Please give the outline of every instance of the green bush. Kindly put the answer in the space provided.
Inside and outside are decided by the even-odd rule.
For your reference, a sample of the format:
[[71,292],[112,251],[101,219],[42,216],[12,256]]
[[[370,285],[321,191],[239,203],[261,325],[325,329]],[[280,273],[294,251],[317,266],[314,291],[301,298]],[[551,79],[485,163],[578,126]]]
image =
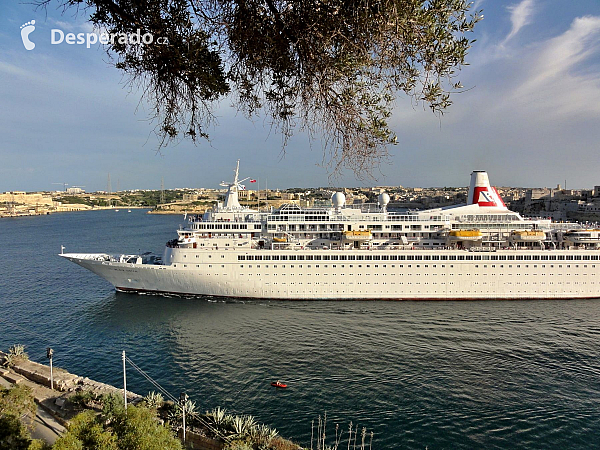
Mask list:
[[81,413],[72,420],[68,430],[56,443],[52,450],[181,450],[181,445],[178,439],[172,435],[169,429],[159,424],[155,412],[144,407],[137,407],[130,405],[126,411],[114,400],[115,396],[106,396],[108,416],[103,413],[98,415],[92,411],[85,411]]

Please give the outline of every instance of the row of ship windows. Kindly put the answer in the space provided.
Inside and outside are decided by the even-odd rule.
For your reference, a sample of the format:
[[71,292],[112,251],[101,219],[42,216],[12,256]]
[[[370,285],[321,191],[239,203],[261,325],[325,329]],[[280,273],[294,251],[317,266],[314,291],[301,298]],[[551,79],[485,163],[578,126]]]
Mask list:
[[599,260],[599,255],[238,255],[238,261],[297,260],[423,260],[428,261],[465,260],[469,261],[473,260],[478,261],[482,260],[501,261],[514,261],[531,260],[535,261],[574,260]]
[[[503,269],[506,265],[493,265],[489,265],[489,267],[494,268],[498,267]],[[428,267],[436,268],[439,266],[437,265],[423,265],[424,268],[430,268]],[[547,265],[543,264],[538,266],[546,269]],[[338,265],[334,264],[330,266],[337,269]],[[406,265],[407,268],[411,268],[414,266],[410,264]],[[562,264],[556,266],[556,267],[563,269],[563,265]],[[516,264],[515,267],[520,268],[523,266],[519,264]],[[363,265],[359,264],[358,263],[357,267],[362,269]],[[570,263],[564,266],[567,268],[571,268]],[[322,268],[329,268],[329,265],[325,264]],[[530,266],[533,268],[538,268],[537,264]],[[555,267],[553,263],[552,265],[548,265],[550,269]],[[364,266],[367,268],[371,268],[371,265],[368,264]],[[272,265],[271,268],[278,268],[278,265]],[[313,267],[319,268],[322,266],[317,264]],[[354,265],[351,264],[347,266],[354,269]],[[573,267],[578,268],[581,266],[578,264],[577,265],[573,265]],[[188,267],[188,264],[183,264],[184,269]],[[213,265],[209,263],[208,268],[213,268]],[[343,264],[339,266],[345,269],[346,265]],[[267,268],[271,267],[268,265],[263,265],[262,267]],[[286,268],[286,264],[279,266],[282,268]],[[301,263],[297,268],[302,268],[304,267]],[[377,264],[372,267],[377,268],[381,266]],[[253,268],[253,265],[245,265],[249,268]],[[255,268],[261,268],[262,265],[256,265]],[[289,268],[295,268],[295,265],[289,265]],[[398,268],[404,268],[404,265],[398,265]],[[488,265],[482,265],[482,268],[488,268]],[[385,263],[381,267],[386,268],[388,267]],[[509,268],[513,268],[512,264],[506,266]],[[242,264],[238,267],[243,268],[246,266]],[[312,268],[312,265],[307,265],[306,268]],[[415,265],[416,268],[420,268],[422,265]],[[446,265],[440,265],[441,268],[446,268]],[[530,268],[528,264],[523,267],[526,268]],[[584,268],[588,268],[587,264],[582,266]],[[396,265],[391,265],[391,268],[396,268]],[[450,265],[447,267],[453,268],[455,265]],[[596,265],[591,265],[591,268],[596,268]],[[196,268],[200,268],[200,265],[195,265]],[[225,265],[220,265],[221,268],[225,268]],[[479,268],[479,265],[475,265],[475,268]],[[177,267],[177,264],[174,264],[174,267]],[[585,276],[588,274],[579,274]],[[547,275],[542,273],[541,275]]]
[[[556,282],[558,283],[550,282],[507,282],[506,285],[545,285],[547,284],[552,285],[556,284],[557,285],[586,285],[588,282]],[[328,282],[307,282],[306,285],[334,285],[338,284],[345,285],[363,285],[361,284],[370,285],[370,284],[377,285],[381,283],[376,282],[372,283],[368,282]],[[434,282],[428,283],[430,282],[406,282],[408,283],[400,282],[389,282],[391,283],[383,282],[380,284],[385,285],[389,284],[394,285],[396,284],[401,285],[405,284],[409,285],[413,284],[418,285],[454,285],[454,282],[439,282],[441,283]],[[297,284],[302,286],[303,282],[291,282],[289,283],[283,282],[278,283],[284,285],[286,284],[293,285]],[[487,285],[493,283],[483,282],[474,282],[470,285]],[[265,285],[268,285],[272,283],[266,282]],[[277,285],[278,281],[271,284]],[[595,284],[593,281],[589,284]]]
[[[240,230],[248,230],[248,224],[237,224],[235,223],[231,224],[225,223],[223,224],[198,224],[194,229],[207,230],[216,230],[214,229],[221,230],[225,229]],[[256,230],[262,229],[262,224],[254,224],[249,228]]]

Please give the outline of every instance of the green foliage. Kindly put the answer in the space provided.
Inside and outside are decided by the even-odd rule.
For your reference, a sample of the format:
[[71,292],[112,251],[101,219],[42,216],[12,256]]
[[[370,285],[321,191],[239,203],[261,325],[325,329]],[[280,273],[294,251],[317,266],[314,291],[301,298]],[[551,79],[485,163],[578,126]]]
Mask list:
[[67,432],[56,441],[51,450],[84,450],[83,442],[79,439],[73,434],[69,432]]
[[93,205],[93,202],[88,198],[90,197],[72,196],[68,196],[64,195],[60,197],[59,196],[58,200],[65,204],[83,204],[91,206]]
[[68,399],[70,403],[77,407],[83,408],[87,406],[93,401],[97,401],[101,398],[97,394],[89,390],[84,391],[80,391],[73,395]]
[[123,396],[117,393],[110,393],[102,396],[102,414],[106,420],[110,421],[115,417],[120,415],[124,413],[125,405]]
[[10,367],[20,361],[24,361],[29,359],[28,355],[25,351],[25,346],[20,344],[13,344],[9,349],[9,351],[5,359],[4,365],[7,367]]
[[277,430],[271,428],[265,425],[259,425],[253,416],[235,416],[227,414],[226,410],[219,407],[205,414],[205,422],[214,430],[216,435],[229,439],[234,439],[229,443],[249,442],[256,446],[266,449],[278,434]]
[[34,400],[31,389],[27,386],[18,384],[8,389],[0,388],[0,416],[11,415],[18,417],[28,413],[34,415],[37,410],[37,406]]
[[28,450],[52,450],[52,446],[41,440],[37,439],[31,441],[29,445]]
[[20,418],[26,415],[33,417],[37,409],[30,387],[21,385],[15,385],[9,389],[0,389],[0,450],[17,450],[30,448],[31,440],[28,431],[21,421]]
[[109,418],[103,414],[98,415],[91,411],[84,411],[74,418],[69,425],[68,432],[59,439],[54,446],[54,450],[75,450],[79,449],[100,450],[181,450],[181,445],[178,439],[172,435],[169,429],[159,424],[155,412],[146,408],[129,405],[127,411],[118,407],[111,409]]
[[144,407],[136,407],[132,405],[128,407],[127,413],[122,412],[116,416],[112,425],[114,432],[118,438],[119,448],[123,450],[133,450],[137,449],[152,450],[176,450],[181,449],[181,445],[178,439],[173,436],[168,428],[159,424],[154,412]]
[[190,400],[186,400],[184,408],[181,407],[180,403],[176,403],[172,405],[171,409],[168,414],[168,419],[172,424],[177,425],[182,424],[183,413],[183,409],[185,409],[186,416],[188,421],[190,421],[192,417],[191,416],[195,414],[196,410],[196,403]]
[[30,436],[25,426],[20,421],[19,416],[8,413],[2,413],[0,416],[0,450],[24,450],[28,449],[30,442]]
[[82,448],[92,450],[118,450],[116,437],[109,432],[105,431],[100,419],[93,411],[88,410],[81,413],[71,420],[67,431],[55,444],[54,449],[67,450]]
[[145,406],[151,409],[157,409],[161,407],[163,405],[164,401],[164,397],[159,393],[153,391],[148,393],[148,394],[144,399]]
[[229,443],[225,446],[223,450],[254,450],[253,444],[245,440],[234,440]]
[[21,357],[25,359],[28,359],[28,355],[25,351],[25,346],[21,344],[15,344],[9,348],[9,354],[14,356],[17,357]]
[[[60,0],[66,6],[80,7],[82,3],[90,7],[91,23],[112,33],[152,33],[155,40],[167,38],[169,44],[131,45],[115,41],[106,46],[115,66],[127,75],[132,86],[137,86],[150,107],[162,145],[186,136],[194,141],[207,137],[206,128],[214,122],[213,109],[217,101],[230,93],[237,107],[250,117],[262,109],[283,135],[284,146],[295,130],[306,130],[311,137],[321,134],[334,167],[345,166],[360,173],[387,156],[387,146],[398,140],[388,125],[397,94],[401,93],[441,114],[451,103],[450,94],[463,88],[456,77],[473,42],[466,36],[482,17],[477,11],[471,13],[469,0],[362,0],[349,2],[344,0],[299,0],[291,3],[283,0],[220,0],[205,2],[194,0],[166,0],[126,2],[107,0]],[[43,5],[51,0],[38,0]]]

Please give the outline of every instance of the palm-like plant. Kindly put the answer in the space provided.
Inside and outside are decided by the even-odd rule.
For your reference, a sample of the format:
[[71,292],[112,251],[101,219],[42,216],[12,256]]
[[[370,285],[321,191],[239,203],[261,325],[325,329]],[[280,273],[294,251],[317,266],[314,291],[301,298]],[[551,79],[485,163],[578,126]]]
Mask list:
[[162,406],[164,402],[164,398],[162,394],[153,391],[148,393],[148,394],[145,398],[144,396],[144,401],[147,407],[151,409],[156,409]]

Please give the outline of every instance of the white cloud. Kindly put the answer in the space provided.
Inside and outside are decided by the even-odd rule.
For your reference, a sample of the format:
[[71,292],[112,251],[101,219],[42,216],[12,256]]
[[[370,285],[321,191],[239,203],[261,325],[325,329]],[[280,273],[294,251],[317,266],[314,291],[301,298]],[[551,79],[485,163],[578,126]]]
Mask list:
[[530,23],[534,8],[534,0],[523,0],[521,3],[507,7],[511,14],[511,19],[512,27],[510,32],[501,45],[503,45],[516,35],[522,28]]
[[526,79],[513,93],[509,101],[520,103],[529,111],[543,111],[551,117],[569,117],[593,114],[600,115],[600,75],[594,71],[585,71],[586,64],[600,49],[600,17],[586,16],[575,19],[568,30],[560,36],[551,39],[533,51],[537,52],[537,56],[529,53],[522,55],[522,61],[529,61]]

